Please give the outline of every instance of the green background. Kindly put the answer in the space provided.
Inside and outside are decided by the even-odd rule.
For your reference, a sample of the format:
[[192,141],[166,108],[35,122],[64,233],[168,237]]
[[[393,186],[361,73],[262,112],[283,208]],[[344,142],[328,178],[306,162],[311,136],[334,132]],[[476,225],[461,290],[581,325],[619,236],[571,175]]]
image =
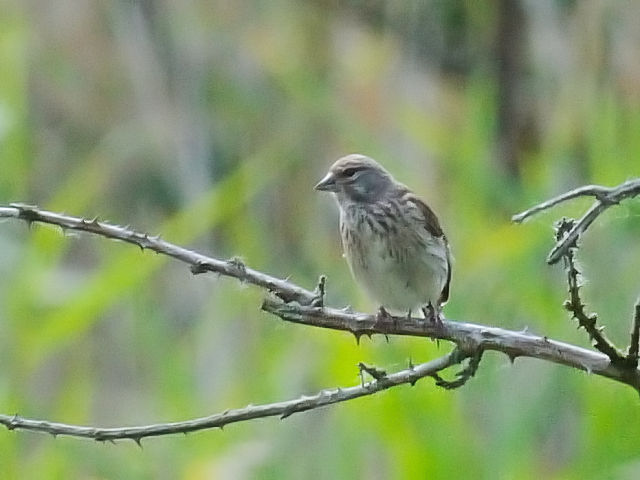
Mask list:
[[[328,304],[371,312],[376,309],[355,286],[341,257],[334,201],[311,188],[336,158],[355,151],[373,156],[435,208],[451,242],[455,260],[448,318],[532,332],[583,346],[589,343],[562,308],[566,287],[562,268],[545,265],[557,217],[581,215],[590,201],[578,200],[516,227],[509,217],[534,203],[586,183],[614,185],[640,174],[640,3],[595,1],[417,1],[397,2],[191,1],[0,0],[0,205],[19,200],[53,210],[122,223],[221,259],[238,255],[249,265],[312,289],[320,273],[328,276]],[[273,402],[359,382],[357,364],[360,360],[392,371],[442,355],[452,347],[422,339],[363,339],[359,347],[350,334],[287,324],[258,310],[264,292],[215,275],[192,276],[183,264],[121,243],[8,220],[0,223],[0,413],[95,426],[121,426],[184,420],[246,405]],[[276,479],[501,478],[639,478],[640,400],[632,389],[598,377],[532,359],[517,359],[513,367],[503,354],[488,353],[476,377],[459,391],[443,391],[429,379],[361,399],[280,420],[264,419],[193,434],[147,439],[142,450],[131,441],[111,444],[0,429],[0,464],[4,478],[271,478]],[[633,303],[640,292],[640,204],[636,199],[608,211],[587,233],[579,257],[587,278],[582,294],[619,346],[626,347]]]

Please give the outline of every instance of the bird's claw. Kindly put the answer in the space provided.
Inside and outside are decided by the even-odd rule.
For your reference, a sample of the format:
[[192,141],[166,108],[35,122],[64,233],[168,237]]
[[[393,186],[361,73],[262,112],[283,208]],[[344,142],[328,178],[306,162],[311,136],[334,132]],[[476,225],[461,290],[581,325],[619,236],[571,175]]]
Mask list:
[[444,326],[442,313],[440,308],[435,308],[430,301],[426,306],[421,309],[424,315],[425,320],[430,322],[438,327],[442,327]]
[[389,321],[393,318],[387,311],[384,307],[385,306],[380,306],[376,316],[377,321]]

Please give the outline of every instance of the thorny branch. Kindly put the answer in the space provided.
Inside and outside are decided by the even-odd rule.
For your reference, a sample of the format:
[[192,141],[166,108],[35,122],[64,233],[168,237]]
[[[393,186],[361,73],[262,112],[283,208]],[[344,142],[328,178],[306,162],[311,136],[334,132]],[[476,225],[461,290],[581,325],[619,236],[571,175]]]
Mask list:
[[525,331],[518,332],[494,327],[448,320],[444,319],[442,326],[416,318],[384,317],[360,313],[352,313],[337,309],[303,306],[293,303],[287,304],[275,298],[265,298],[262,309],[277,316],[286,321],[311,326],[349,332],[356,337],[377,335],[395,335],[430,338],[451,341],[470,356],[476,352],[490,350],[505,353],[512,362],[518,357],[527,357],[540,359],[567,366],[605,377],[629,385],[640,392],[640,371],[614,365],[606,355]]
[[65,230],[72,230],[86,232],[136,245],[143,250],[147,249],[179,260],[189,265],[193,274],[212,272],[231,277],[260,287],[272,292],[286,302],[296,301],[302,304],[310,304],[317,299],[318,294],[302,288],[285,280],[273,277],[247,267],[237,258],[222,260],[212,258],[165,241],[158,236],[151,236],[145,233],[139,233],[127,227],[114,225],[96,218],[88,219],[50,212],[42,210],[35,206],[18,203],[13,203],[8,207],[0,207],[0,218],[15,218],[23,220],[30,224],[36,222],[44,223],[58,226]]
[[414,384],[420,379],[442,370],[460,361],[460,354],[455,350],[448,354],[428,362],[390,374],[385,374],[376,379],[352,387],[323,390],[313,396],[302,396],[298,399],[262,405],[250,405],[242,409],[228,410],[222,413],[182,422],[167,423],[135,427],[103,428],[71,425],[23,418],[17,415],[0,415],[0,423],[10,430],[21,429],[48,433],[55,436],[60,435],[89,438],[98,441],[113,441],[123,439],[130,439],[141,445],[141,439],[147,437],[192,432],[205,429],[222,428],[226,425],[258,418],[277,416],[283,419],[293,414],[369,395],[403,384]]
[[569,297],[564,306],[587,332],[594,347],[608,356],[612,364],[628,369],[636,370],[638,366],[638,344],[640,340],[640,302],[636,305],[629,347],[626,354],[617,349],[613,343],[603,334],[604,327],[597,327],[597,313],[587,314],[580,296],[580,279],[582,275],[575,265],[575,252],[578,247],[579,238],[599,215],[612,205],[617,205],[623,200],[634,197],[640,194],[640,179],[633,179],[612,188],[592,185],[580,187],[548,200],[512,217],[513,222],[521,222],[530,216],[568,200],[583,196],[593,196],[596,200],[579,221],[564,218],[556,224],[556,242],[547,259],[548,264],[556,263],[560,258],[564,259],[565,267],[567,274]]
[[[609,357],[612,363],[618,365],[623,365],[627,361],[623,353],[619,351],[607,337],[603,334],[603,327],[597,327],[597,313],[587,314],[584,309],[585,305],[582,301],[579,293],[581,273],[576,267],[574,257],[577,247],[575,242],[569,245],[563,256],[567,275],[569,299],[564,303],[564,307],[571,313],[581,327],[587,332],[594,347]],[[556,224],[556,240],[560,241],[574,226],[574,220],[564,218]]]
[[[413,384],[419,379],[429,375],[436,380],[436,384],[445,388],[455,388],[462,385],[475,374],[484,350],[502,351],[513,361],[520,356],[540,359],[582,370],[626,384],[640,392],[640,373],[635,366],[614,364],[606,355],[532,334],[479,325],[446,320],[440,325],[413,318],[386,318],[324,307],[325,277],[321,276],[315,291],[307,290],[292,283],[249,268],[237,259],[219,260],[186,249],[152,236],[96,219],[87,219],[49,212],[30,205],[12,204],[7,207],[0,207],[0,217],[21,219],[28,223],[39,222],[119,240],[172,257],[189,265],[194,274],[210,271],[238,279],[265,289],[272,294],[265,299],[262,308],[288,322],[351,332],[358,339],[363,335],[405,335],[447,340],[456,344],[457,348],[447,355],[423,364],[390,374],[378,368],[360,364],[360,371],[372,376],[374,380],[352,387],[321,391],[317,394],[283,402],[247,407],[188,421],[135,427],[109,428],[84,427],[23,418],[17,415],[0,415],[0,423],[11,429],[22,429],[90,438],[100,441],[113,441],[119,439],[130,439],[139,443],[143,437],[190,432],[258,418],[278,415],[284,418],[295,413],[372,394],[405,383]],[[640,328],[640,302],[636,307],[634,327],[628,357],[637,363],[638,351],[638,332]],[[468,363],[453,381],[445,381],[437,373],[453,365],[461,363],[468,358]],[[549,204],[545,208],[575,196],[585,195],[604,187],[589,187]],[[633,195],[619,193],[606,197],[599,193],[592,193],[601,201],[605,198],[626,198]]]
[[613,188],[594,185],[580,187],[548,200],[512,217],[513,222],[520,223],[530,216],[552,207],[560,203],[582,196],[593,196],[596,200],[585,214],[580,218],[566,235],[556,243],[547,258],[547,263],[554,264],[562,257],[570,246],[575,243],[581,233],[586,231],[596,218],[612,205],[617,205],[623,200],[640,195],[640,179],[632,179]]

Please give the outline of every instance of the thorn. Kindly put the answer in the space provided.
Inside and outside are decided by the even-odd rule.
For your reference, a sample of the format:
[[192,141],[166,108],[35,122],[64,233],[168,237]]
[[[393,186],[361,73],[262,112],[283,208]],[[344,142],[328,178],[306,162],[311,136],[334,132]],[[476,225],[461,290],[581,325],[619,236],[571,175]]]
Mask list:
[[206,264],[203,262],[198,262],[190,266],[190,270],[193,275],[196,275],[201,274],[207,271]]
[[518,355],[511,353],[507,353],[507,355],[511,364],[513,365]]
[[391,321],[395,326],[396,322],[396,321],[395,317],[391,316],[384,307],[385,306],[380,306],[378,311],[375,316],[376,322],[381,322],[383,323]]
[[17,428],[17,422],[19,421],[19,417],[17,413],[15,413],[11,419],[10,422],[10,424],[6,426],[7,429],[11,431]]
[[386,343],[389,344],[390,342],[388,334],[385,333],[384,336],[386,340]]
[[141,442],[141,437],[132,437],[132,439],[138,446],[141,450],[143,449],[142,440]]
[[374,366],[368,366],[362,362],[358,362],[358,367],[360,371],[360,375],[362,376],[363,372],[367,373],[376,380],[380,380],[386,377],[387,373],[385,370],[378,368]]
[[357,345],[360,345],[360,339],[362,335],[362,333],[360,332],[352,332],[355,338]]
[[[246,266],[240,257],[236,256],[235,256],[228,260],[227,259],[227,264],[234,269],[236,274],[240,277],[244,277],[246,273]],[[240,279],[243,281],[243,278]]]

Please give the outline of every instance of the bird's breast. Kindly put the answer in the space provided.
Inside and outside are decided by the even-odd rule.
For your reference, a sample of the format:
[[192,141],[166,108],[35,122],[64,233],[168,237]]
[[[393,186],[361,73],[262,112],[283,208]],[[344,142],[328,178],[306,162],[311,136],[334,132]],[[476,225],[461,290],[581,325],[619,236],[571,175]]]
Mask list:
[[446,280],[448,266],[446,245],[443,238],[434,237],[417,225],[409,225],[406,221],[408,217],[401,218],[383,211],[375,211],[364,209],[341,210],[340,228],[344,252],[352,273],[359,285],[364,288],[371,297],[386,307],[398,311],[406,311],[426,304],[430,301],[434,304],[438,301]]

